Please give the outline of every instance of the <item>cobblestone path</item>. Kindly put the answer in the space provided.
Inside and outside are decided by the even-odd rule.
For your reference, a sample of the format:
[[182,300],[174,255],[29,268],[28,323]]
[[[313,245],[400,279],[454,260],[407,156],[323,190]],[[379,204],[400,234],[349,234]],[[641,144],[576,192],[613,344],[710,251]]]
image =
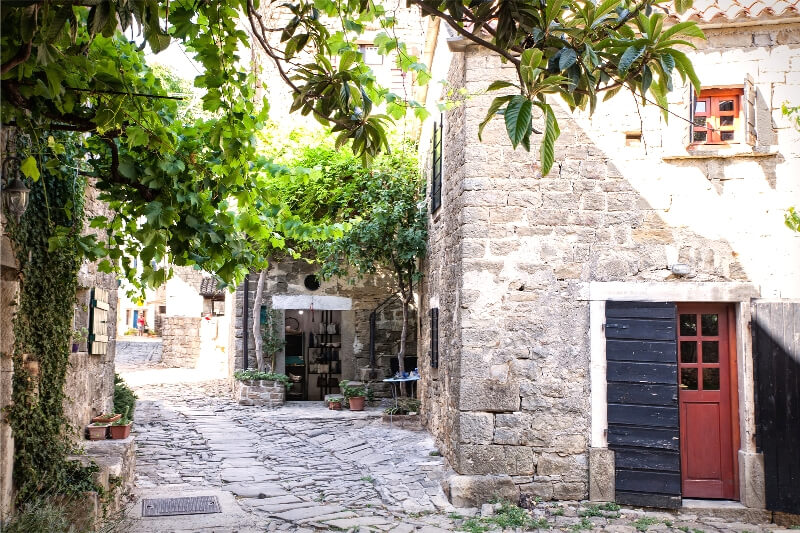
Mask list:
[[[135,518],[126,531],[133,533],[205,532],[220,533],[278,531],[382,531],[431,533],[457,530],[484,531],[506,525],[504,510],[485,505],[483,510],[452,509],[438,483],[446,471],[443,459],[434,454],[434,443],[427,433],[390,428],[381,422],[376,409],[361,413],[329,411],[318,404],[290,403],[276,411],[233,404],[225,380],[211,380],[190,370],[135,366],[134,361],[118,369],[139,395],[134,425],[137,442],[136,484],[138,497],[175,497],[187,495],[220,494],[223,515],[196,515],[165,518]],[[726,519],[703,518],[689,510],[674,515],[629,509],[607,510],[576,502],[558,503],[530,502],[531,511],[525,512],[526,530],[538,528],[567,531],[602,530],[617,533],[669,533],[763,532],[777,528],[773,525],[756,523],[763,520],[764,513],[731,515]]]

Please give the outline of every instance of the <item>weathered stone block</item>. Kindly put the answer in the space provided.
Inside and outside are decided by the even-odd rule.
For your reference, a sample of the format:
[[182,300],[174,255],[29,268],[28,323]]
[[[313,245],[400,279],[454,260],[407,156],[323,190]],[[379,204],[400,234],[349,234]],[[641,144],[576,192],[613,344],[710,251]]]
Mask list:
[[519,383],[511,381],[503,383],[490,380],[480,381],[463,388],[459,400],[459,410],[464,411],[510,412],[519,410],[520,404]]
[[563,483],[556,483],[553,487],[553,495],[555,499],[564,500],[580,500],[585,499],[587,495],[586,484],[579,482],[565,482]]
[[491,413],[475,412],[460,412],[458,415],[456,428],[458,441],[465,444],[490,444],[493,438],[494,432],[495,415]]
[[482,445],[460,445],[456,452],[454,469],[461,474],[495,474],[499,473],[513,475],[533,474],[535,470],[535,463],[533,451],[530,447],[521,446]]
[[447,481],[449,488],[449,495],[451,503],[456,507],[476,507],[493,500],[506,500],[515,503],[519,500],[519,491],[509,475],[488,475],[484,476],[466,475],[451,476]]
[[589,448],[589,499],[593,501],[615,501],[615,467],[614,452],[606,448]]

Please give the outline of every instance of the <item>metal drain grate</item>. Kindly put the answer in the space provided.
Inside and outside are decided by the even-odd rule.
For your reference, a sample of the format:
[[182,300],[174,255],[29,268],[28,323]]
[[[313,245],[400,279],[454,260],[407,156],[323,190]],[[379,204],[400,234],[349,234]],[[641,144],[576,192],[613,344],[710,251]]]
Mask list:
[[142,517],[154,517],[180,515],[201,514],[222,513],[221,508],[218,500],[216,496],[201,496],[197,497],[142,499]]

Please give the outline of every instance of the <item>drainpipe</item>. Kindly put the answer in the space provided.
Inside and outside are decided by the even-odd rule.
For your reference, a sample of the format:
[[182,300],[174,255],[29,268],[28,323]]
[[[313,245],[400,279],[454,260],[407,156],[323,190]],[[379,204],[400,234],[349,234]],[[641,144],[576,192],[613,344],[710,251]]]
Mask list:
[[248,315],[249,305],[249,299],[248,295],[249,291],[249,274],[246,274],[244,278],[243,287],[244,292],[243,299],[243,353],[243,370],[248,370],[248,339],[249,335],[247,326],[249,319]]

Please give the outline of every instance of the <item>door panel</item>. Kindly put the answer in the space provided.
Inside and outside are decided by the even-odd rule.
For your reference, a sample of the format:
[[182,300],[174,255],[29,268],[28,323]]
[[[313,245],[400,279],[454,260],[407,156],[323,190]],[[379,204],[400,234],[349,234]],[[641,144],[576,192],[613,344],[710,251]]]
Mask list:
[[678,304],[678,367],[682,493],[683,497],[733,499],[737,497],[735,469],[733,406],[731,400],[731,369],[736,367],[731,362],[733,351],[728,306],[721,304]]
[[616,502],[657,507],[681,507],[680,491],[681,485],[679,449],[678,375],[676,361],[676,305],[668,302],[619,302],[607,301],[606,306],[606,324],[608,445],[615,453]]

